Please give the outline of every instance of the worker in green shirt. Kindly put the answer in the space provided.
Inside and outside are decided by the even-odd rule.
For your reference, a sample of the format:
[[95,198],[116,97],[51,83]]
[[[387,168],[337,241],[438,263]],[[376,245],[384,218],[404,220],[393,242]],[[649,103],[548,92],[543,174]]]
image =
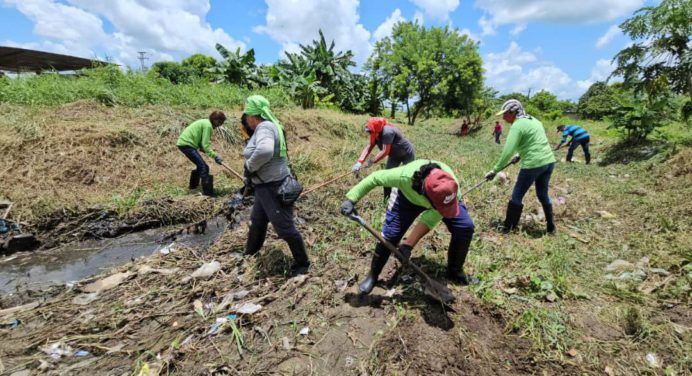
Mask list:
[[524,196],[530,187],[535,183],[537,196],[542,205],[546,220],[548,233],[555,233],[552,205],[548,192],[550,178],[556,161],[548,140],[542,123],[537,119],[526,113],[521,103],[515,99],[510,99],[503,104],[500,111],[497,115],[502,115],[506,123],[511,125],[501,156],[492,170],[485,175],[486,179],[491,180],[502,167],[506,165],[514,153],[518,152],[521,159],[521,168],[509,202],[507,208],[503,231],[508,232],[517,227],[520,219],[523,207],[522,201]]
[[[360,182],[346,194],[347,200],[341,205],[341,213],[348,216],[353,213],[355,204],[374,188],[379,187],[398,188],[393,190],[382,233],[384,239],[397,246],[404,257],[408,259],[413,249],[422,237],[432,230],[440,221],[444,222],[451,234],[448,252],[447,277],[450,281],[464,285],[479,283],[478,279],[464,273],[463,268],[474,232],[474,224],[461,200],[458,181],[450,167],[439,161],[419,159],[400,167],[374,172]],[[377,243],[370,270],[365,280],[360,283],[359,289],[362,294],[369,294],[375,286],[379,276],[391,253],[383,244]],[[420,218],[407,238],[402,241],[403,236],[420,214]]]
[[182,153],[191,161],[196,165],[196,169],[191,171],[189,183],[189,189],[194,189],[198,187],[201,180],[203,194],[209,196],[214,196],[213,180],[213,176],[209,174],[209,167],[204,160],[198,150],[201,150],[210,157],[214,159],[217,164],[223,164],[223,159],[211,148],[210,141],[213,130],[219,127],[225,122],[226,118],[225,114],[220,111],[215,111],[210,114],[209,119],[201,119],[194,122],[186,127],[179,137],[176,144]]

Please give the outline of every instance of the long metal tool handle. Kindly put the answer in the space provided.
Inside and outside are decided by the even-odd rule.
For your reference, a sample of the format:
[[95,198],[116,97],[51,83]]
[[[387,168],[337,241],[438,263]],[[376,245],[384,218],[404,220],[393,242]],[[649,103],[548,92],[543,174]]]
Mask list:
[[[483,179],[483,180],[474,186],[467,190],[468,191],[463,192],[462,197],[464,196],[485,184],[488,180],[489,179]],[[499,172],[505,169],[511,165],[517,163],[518,161],[519,160],[514,161],[514,160],[508,163],[503,167],[500,170],[496,171]]]
[[341,179],[347,176],[352,174],[352,172],[348,172],[344,174],[336,177],[325,182],[318,184],[318,185],[311,188],[302,193],[303,196],[307,194],[325,186]]
[[408,259],[404,259],[403,255],[399,252],[398,248],[383,238],[381,234],[369,225],[363,218],[356,214],[352,214],[348,216],[352,220],[358,223],[374,236],[378,239],[377,240],[387,247],[402,263],[409,266],[420,276],[427,280],[431,280],[429,276],[421,269],[416,264],[412,263]]
[[224,163],[221,163],[221,166],[225,168],[226,170],[230,172],[234,175],[239,179],[242,181],[243,180],[244,180],[242,175],[241,175],[237,172],[228,166]]

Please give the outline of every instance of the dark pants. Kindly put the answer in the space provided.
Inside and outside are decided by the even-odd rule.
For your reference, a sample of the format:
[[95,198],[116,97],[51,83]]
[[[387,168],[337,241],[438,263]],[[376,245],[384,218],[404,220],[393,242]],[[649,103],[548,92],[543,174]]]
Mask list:
[[209,175],[209,167],[202,157],[200,153],[194,148],[187,146],[178,146],[181,152],[191,161],[197,166],[196,170],[199,176],[202,178]]
[[550,164],[536,168],[528,169],[521,169],[517,178],[517,181],[513,189],[511,201],[517,205],[521,205],[524,197],[529,188],[535,183],[536,187],[536,193],[539,200],[543,205],[550,205],[551,201],[548,192],[550,178],[554,168],[554,163],[550,163]]
[[[414,221],[420,214],[428,209],[416,205],[410,202],[402,193],[398,193],[393,205],[387,212],[382,232],[383,237],[392,244],[398,245],[405,234]],[[466,239],[471,240],[474,232],[474,225],[472,220],[468,214],[466,209],[460,201],[458,204],[460,211],[458,216],[454,218],[445,218],[443,221],[450,232],[453,238]]]
[[257,226],[260,228],[266,228],[267,224],[271,223],[280,239],[297,238],[302,237],[294,225],[293,210],[293,205],[287,206],[280,203],[277,193],[282,181],[263,184],[254,185],[255,198],[251,213],[251,218],[252,226]]
[[495,137],[495,142],[498,144],[502,143],[500,141],[501,134],[500,132],[496,132],[494,133]]
[[[415,160],[415,152],[403,158],[396,158],[388,157],[385,167],[385,169],[390,169],[398,167],[409,163]],[[384,195],[384,200],[387,201],[391,194],[392,189],[388,187],[383,187]]]
[[569,162],[572,158],[574,150],[581,144],[587,163],[590,161],[590,154],[589,149],[590,137],[586,137],[586,138],[578,140],[572,140],[567,153],[566,160]]

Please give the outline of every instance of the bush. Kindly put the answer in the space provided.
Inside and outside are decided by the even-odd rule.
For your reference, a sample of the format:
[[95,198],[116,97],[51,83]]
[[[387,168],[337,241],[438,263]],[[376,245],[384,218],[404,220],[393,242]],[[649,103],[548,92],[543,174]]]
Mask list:
[[671,109],[670,100],[665,97],[650,103],[641,98],[626,102],[622,101],[616,110],[610,128],[615,128],[624,134],[627,139],[635,141],[641,141],[646,139],[655,129],[665,125],[668,121],[668,115]]

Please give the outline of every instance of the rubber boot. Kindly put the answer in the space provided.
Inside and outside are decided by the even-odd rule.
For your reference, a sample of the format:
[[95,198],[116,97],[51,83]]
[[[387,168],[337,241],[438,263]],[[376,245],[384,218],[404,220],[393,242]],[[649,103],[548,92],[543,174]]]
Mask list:
[[288,245],[294,259],[294,263],[291,269],[290,276],[293,277],[300,275],[307,274],[309,269],[310,263],[305,248],[304,241],[300,235],[295,237],[285,239]]
[[199,186],[200,182],[200,178],[199,174],[197,170],[192,170],[190,175],[189,184],[189,189],[191,190],[195,189]]
[[254,222],[250,224],[250,229],[248,235],[244,252],[244,256],[251,256],[256,254],[262,247],[266,237],[267,229],[268,224],[255,224]]
[[449,246],[448,251],[447,278],[449,281],[463,285],[476,284],[480,282],[478,278],[466,274],[463,269],[471,242],[471,238],[464,238],[457,236],[452,236]]
[[371,263],[371,267],[369,272],[365,279],[359,284],[359,290],[361,294],[369,294],[374,288],[378,280],[379,275],[386,264],[391,252],[382,243],[378,243],[375,250]]
[[590,154],[585,154],[585,162],[587,165],[590,164],[591,156]]
[[523,208],[523,203],[518,205],[509,200],[507,208],[506,217],[503,228],[503,232],[507,233],[515,229],[519,222]]
[[202,177],[201,180],[203,195],[211,197],[214,197],[213,176],[212,175],[209,175]]
[[554,218],[552,204],[548,204],[546,205],[544,204],[542,205],[547,225],[547,232],[550,234],[554,234],[556,230],[556,227],[554,223]]

